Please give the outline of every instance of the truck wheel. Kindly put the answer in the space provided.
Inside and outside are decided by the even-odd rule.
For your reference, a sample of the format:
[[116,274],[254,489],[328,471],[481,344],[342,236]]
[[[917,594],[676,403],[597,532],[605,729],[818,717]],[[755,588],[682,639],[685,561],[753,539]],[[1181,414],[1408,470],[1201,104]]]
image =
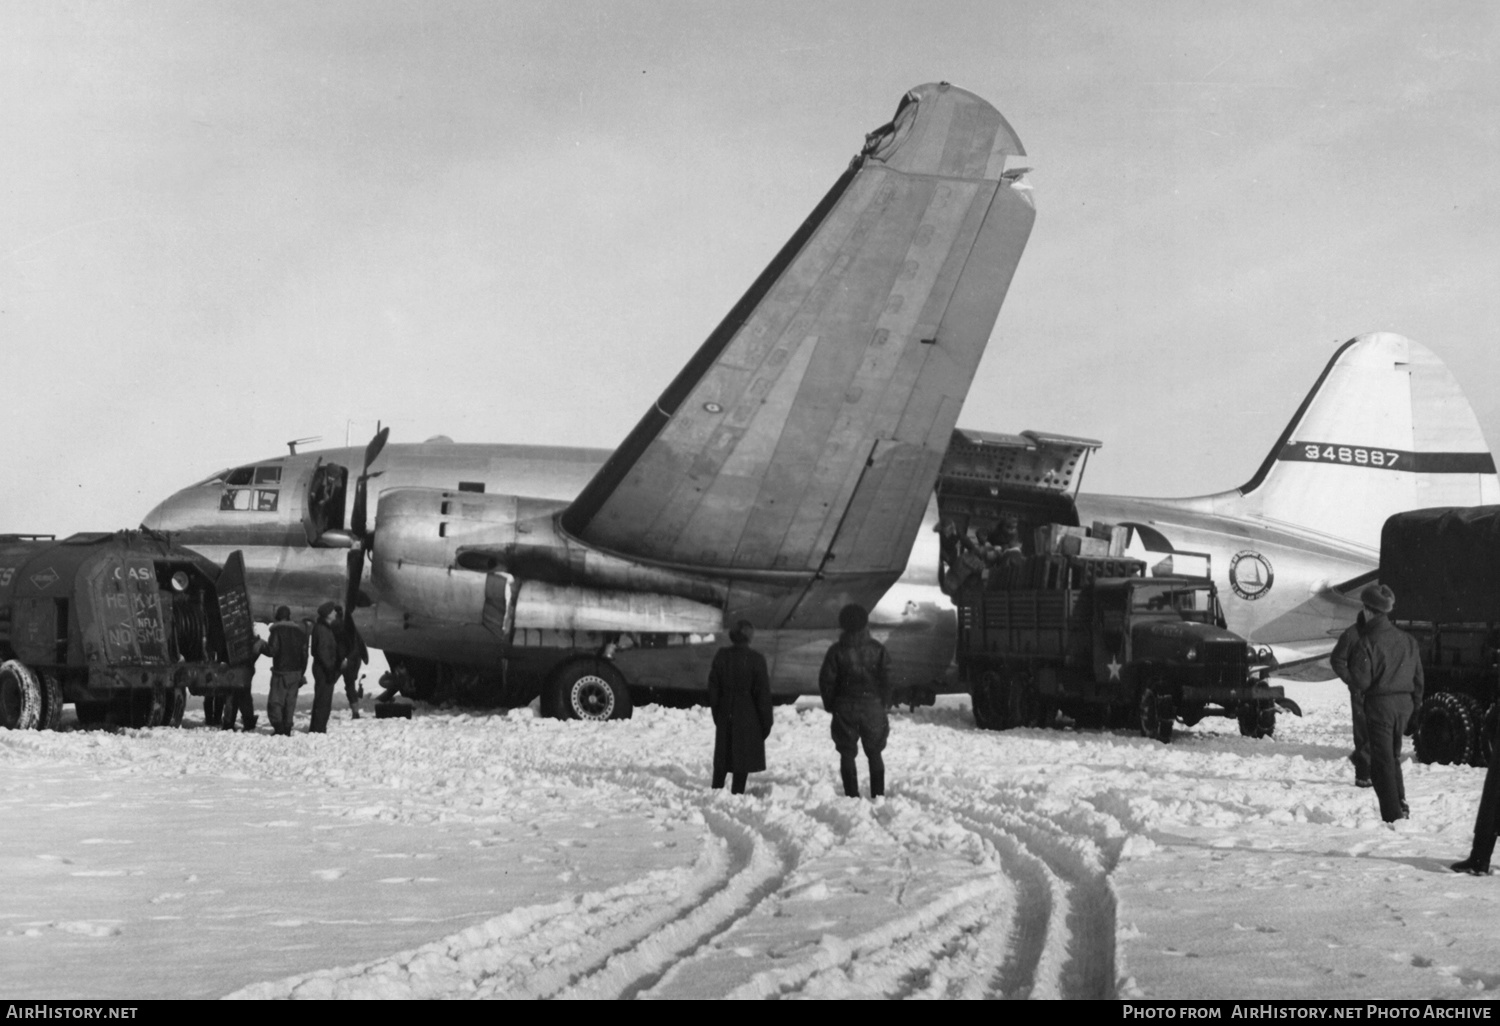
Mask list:
[[1276,712],[1274,704],[1268,701],[1252,701],[1244,701],[1238,706],[1237,715],[1240,733],[1245,737],[1254,738],[1272,737],[1274,733]]
[[134,690],[120,701],[116,721],[135,729],[161,726],[166,718],[168,689],[154,688]]
[[1009,704],[1011,725],[1019,727],[1044,728],[1053,726],[1057,713],[1057,706],[1055,700],[1042,696],[1035,677],[1029,674],[1022,674],[1011,679],[1009,690],[1010,694]]
[[108,713],[108,707],[105,702],[75,702],[75,715],[80,726],[98,726],[106,721]]
[[1464,764],[1469,761],[1477,741],[1477,729],[1470,706],[1459,695],[1449,692],[1439,692],[1426,697],[1418,710],[1418,721],[1414,738],[1414,746],[1417,758],[1421,763]]
[[584,660],[567,664],[552,681],[553,700],[550,704],[556,718],[600,721],[614,719],[630,719],[633,711],[629,690],[622,676],[611,664],[597,660]]
[[42,684],[31,670],[17,660],[9,660],[0,665],[0,725],[12,730],[24,730],[37,728],[43,713],[44,696]]
[[997,670],[985,670],[973,681],[970,688],[972,710],[976,724],[979,728],[989,730],[1001,730],[1010,725],[1008,713],[1009,700],[1007,682]]
[[1141,731],[1144,736],[1158,740],[1164,743],[1170,743],[1172,737],[1175,720],[1171,699],[1166,696],[1159,696],[1152,688],[1147,688],[1142,691],[1138,705],[1138,718]]
[[1466,708],[1469,720],[1473,723],[1472,741],[1467,759],[1469,765],[1484,768],[1487,764],[1488,732],[1486,726],[1487,722],[1484,709],[1477,698],[1465,693],[1456,693],[1456,696]]
[[42,711],[36,728],[40,730],[56,730],[60,729],[64,700],[61,683],[54,675],[44,674],[39,677],[42,690]]
[[163,725],[176,728],[180,728],[185,709],[187,693],[185,689],[179,688],[172,688],[167,693],[163,721]]

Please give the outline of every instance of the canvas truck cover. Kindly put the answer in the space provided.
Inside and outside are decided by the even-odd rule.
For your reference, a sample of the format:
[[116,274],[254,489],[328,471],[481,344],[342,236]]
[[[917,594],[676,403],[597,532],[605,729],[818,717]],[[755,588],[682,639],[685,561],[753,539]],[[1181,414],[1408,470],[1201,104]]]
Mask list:
[[1432,508],[1399,513],[1387,519],[1382,530],[1379,580],[1393,590],[1396,600],[1393,619],[1441,622],[1500,622],[1500,506],[1490,506]]

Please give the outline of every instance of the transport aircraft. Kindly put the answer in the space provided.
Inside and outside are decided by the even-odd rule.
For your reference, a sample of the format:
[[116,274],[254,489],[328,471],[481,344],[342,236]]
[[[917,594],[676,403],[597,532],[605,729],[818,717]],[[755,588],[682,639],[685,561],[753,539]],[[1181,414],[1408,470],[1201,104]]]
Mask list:
[[433,690],[512,705],[542,694],[544,712],[592,718],[629,715],[632,689],[700,689],[728,624],[750,618],[779,696],[811,693],[842,603],[863,602],[904,686],[951,686],[957,616],[943,585],[942,520],[983,532],[1007,500],[1056,511],[1058,520],[1128,526],[1127,555],[1146,560],[1151,572],[1212,573],[1231,628],[1289,664],[1323,657],[1358,610],[1357,590],[1374,577],[1382,521],[1401,509],[1500,502],[1494,463],[1467,400],[1447,369],[1426,347],[1388,332],[1359,336],[1341,345],[1251,480],[1230,492],[1179,500],[1076,494],[1088,454],[1099,442],[1030,432],[1015,437],[954,430],[956,417],[1029,230],[1033,211],[1014,134],[990,106],[958,89],[916,89],[617,451],[457,443],[386,444],[277,456],[217,473],[163,501],[144,522],[217,560],[242,549],[258,619],[285,602],[301,616],[342,593],[368,643]]
[[[515,705],[539,694],[550,715],[604,719],[630,715],[632,688],[702,687],[712,655],[737,619],[755,622],[776,691],[786,697],[812,688],[845,603],[875,607],[908,567],[958,415],[1030,232],[1035,214],[1021,142],[999,111],[972,94],[942,82],[909,91],[890,123],[872,133],[847,170],[614,453],[506,445],[387,445],[384,430],[364,449],[291,454],[222,471],[160,503],[142,522],[209,556],[241,549],[257,619],[284,603],[305,616],[320,603],[342,595],[366,641],[427,686]],[[931,609],[914,630],[885,632],[900,680],[940,677],[952,651],[933,659]]]

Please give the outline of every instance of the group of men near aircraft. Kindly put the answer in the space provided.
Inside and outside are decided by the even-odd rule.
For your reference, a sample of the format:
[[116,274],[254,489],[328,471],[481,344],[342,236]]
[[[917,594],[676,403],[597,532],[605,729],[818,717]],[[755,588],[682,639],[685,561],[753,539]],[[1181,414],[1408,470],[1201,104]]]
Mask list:
[[[290,736],[299,690],[305,683],[310,656],[315,693],[309,733],[326,733],[336,682],[342,679],[353,719],[360,716],[358,703],[363,693],[358,678],[359,668],[368,661],[368,651],[353,624],[345,624],[342,608],[332,601],[321,604],[311,633],[292,619],[289,606],[278,606],[267,639],[256,641],[256,655],[271,659],[271,684],[265,712],[275,735]],[[244,730],[254,730],[256,721],[249,689],[238,695],[222,726],[231,727],[237,713]]]
[[[1424,677],[1416,640],[1388,620],[1397,600],[1389,586],[1373,583],[1361,591],[1362,610],[1354,623],[1342,634],[1330,657],[1331,668],[1350,689],[1354,747],[1350,757],[1355,769],[1357,787],[1374,787],[1383,821],[1390,824],[1410,817],[1399,760],[1403,737],[1416,726],[1414,714],[1423,701]],[[1469,857],[1450,866],[1456,872],[1482,876],[1489,873],[1500,817],[1500,758],[1491,758],[1485,778]]]

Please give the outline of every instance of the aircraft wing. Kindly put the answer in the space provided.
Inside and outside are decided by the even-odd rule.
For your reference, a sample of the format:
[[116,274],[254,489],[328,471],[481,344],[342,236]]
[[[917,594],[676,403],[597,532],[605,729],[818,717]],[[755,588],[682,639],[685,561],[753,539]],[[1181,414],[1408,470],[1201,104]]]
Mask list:
[[561,518],[563,529],[591,545],[617,553],[733,577],[748,571],[789,571],[801,577],[860,574],[882,577],[881,591],[905,566],[960,409],[1033,223],[1034,207],[1020,172],[1006,166],[1025,152],[1007,121],[983,99],[941,83],[919,87],[905,96],[892,122],[868,136],[864,150]]

